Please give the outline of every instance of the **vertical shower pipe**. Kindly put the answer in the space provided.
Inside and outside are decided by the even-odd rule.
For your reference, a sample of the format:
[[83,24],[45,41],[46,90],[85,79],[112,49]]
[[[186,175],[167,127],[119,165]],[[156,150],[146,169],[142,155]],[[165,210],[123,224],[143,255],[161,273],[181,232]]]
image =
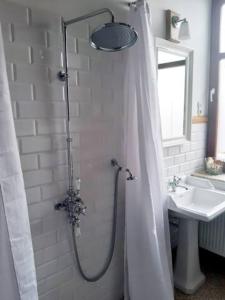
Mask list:
[[71,152],[72,141],[70,129],[70,113],[69,92],[68,72],[67,55],[67,26],[63,19],[62,23],[63,43],[63,62],[64,72],[65,90],[66,110],[66,128],[67,140],[66,138],[67,146],[67,150],[68,170],[68,175],[69,185],[68,189],[70,192],[74,190],[73,177],[73,158]]
[[73,166],[72,145],[72,141],[70,127],[70,111],[69,92],[68,69],[67,46],[67,26],[86,19],[105,13],[109,13],[111,17],[112,23],[114,22],[114,16],[111,10],[107,8],[103,8],[103,9],[98,10],[80,17],[65,21],[62,18],[62,23],[63,45],[63,62],[64,72],[60,72],[59,71],[58,76],[60,80],[65,82],[65,90],[66,112],[66,128],[67,140],[66,138],[67,146],[67,150],[68,172],[68,177],[69,185],[68,189],[69,193],[74,191],[74,186],[73,175],[74,177]]

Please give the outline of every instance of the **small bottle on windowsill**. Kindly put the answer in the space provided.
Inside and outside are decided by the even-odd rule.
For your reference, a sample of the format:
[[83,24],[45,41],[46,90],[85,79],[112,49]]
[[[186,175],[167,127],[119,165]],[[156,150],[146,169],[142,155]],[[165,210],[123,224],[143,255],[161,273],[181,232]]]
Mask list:
[[221,175],[223,172],[224,166],[224,162],[223,162],[219,160],[215,160],[215,159],[211,157],[209,157],[205,158],[205,160],[206,172],[210,175]]

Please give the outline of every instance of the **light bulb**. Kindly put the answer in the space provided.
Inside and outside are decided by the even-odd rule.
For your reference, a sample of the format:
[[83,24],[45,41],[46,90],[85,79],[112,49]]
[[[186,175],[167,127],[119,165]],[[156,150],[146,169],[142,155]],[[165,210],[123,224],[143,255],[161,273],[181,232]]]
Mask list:
[[190,39],[190,33],[189,24],[187,20],[186,19],[180,24],[179,35],[179,39],[181,40],[185,40]]

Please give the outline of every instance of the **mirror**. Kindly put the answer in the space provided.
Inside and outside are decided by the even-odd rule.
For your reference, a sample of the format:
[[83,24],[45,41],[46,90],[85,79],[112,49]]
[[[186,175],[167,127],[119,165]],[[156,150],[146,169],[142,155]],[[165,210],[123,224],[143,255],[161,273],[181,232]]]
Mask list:
[[187,48],[162,39],[156,38],[157,55],[158,77],[158,90],[160,109],[161,123],[163,146],[165,147],[184,143],[186,140],[190,140],[191,134],[192,110],[192,88],[193,66],[193,50]]

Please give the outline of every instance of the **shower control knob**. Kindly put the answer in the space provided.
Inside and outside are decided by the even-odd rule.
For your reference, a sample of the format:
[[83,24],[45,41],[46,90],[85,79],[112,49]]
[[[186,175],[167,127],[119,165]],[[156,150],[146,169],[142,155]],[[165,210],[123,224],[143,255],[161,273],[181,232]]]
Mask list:
[[81,213],[82,215],[86,215],[86,211],[87,207],[85,206],[86,207],[82,208]]
[[63,208],[65,208],[65,204],[62,202],[58,202],[60,203],[55,204],[55,210],[59,210]]

